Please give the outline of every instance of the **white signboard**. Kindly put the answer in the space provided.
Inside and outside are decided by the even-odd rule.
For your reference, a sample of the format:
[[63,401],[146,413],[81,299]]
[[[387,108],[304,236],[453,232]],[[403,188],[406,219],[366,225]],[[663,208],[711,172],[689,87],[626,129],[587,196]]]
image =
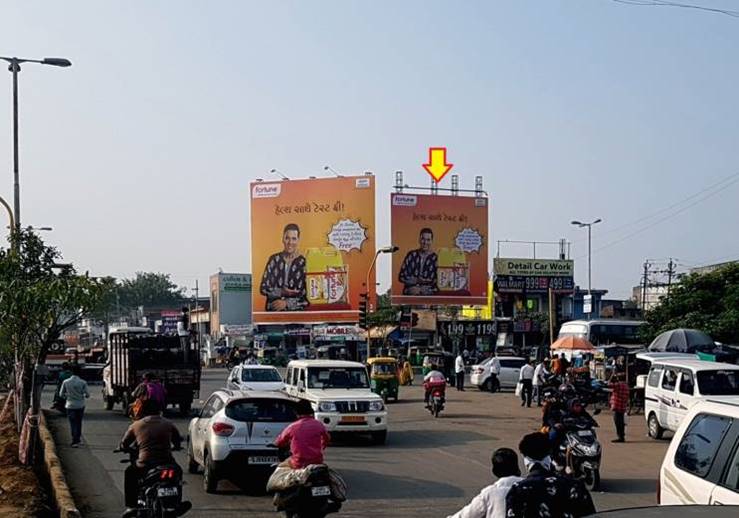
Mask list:
[[584,297],[583,312],[589,314],[592,312],[592,295],[585,295]]

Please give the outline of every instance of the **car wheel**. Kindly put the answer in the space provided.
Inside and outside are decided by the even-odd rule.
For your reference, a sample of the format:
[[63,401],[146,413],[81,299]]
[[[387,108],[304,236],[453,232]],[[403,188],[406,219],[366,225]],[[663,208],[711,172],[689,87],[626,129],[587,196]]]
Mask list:
[[387,437],[387,430],[382,430],[384,431],[371,432],[371,436],[372,440],[375,445],[383,445],[386,443]]
[[191,474],[197,474],[199,470],[199,465],[195,459],[193,450],[191,442],[188,437],[187,463],[188,465],[188,472]]
[[648,419],[648,433],[650,437],[657,440],[662,438],[664,430],[659,423],[658,419],[654,413],[651,413]]
[[492,383],[490,378],[489,378],[482,384],[484,385],[478,386],[478,387],[480,391],[491,392],[492,390]]
[[207,451],[204,454],[204,465],[203,488],[206,493],[213,494],[217,492],[218,482],[216,471],[213,462],[209,457]]

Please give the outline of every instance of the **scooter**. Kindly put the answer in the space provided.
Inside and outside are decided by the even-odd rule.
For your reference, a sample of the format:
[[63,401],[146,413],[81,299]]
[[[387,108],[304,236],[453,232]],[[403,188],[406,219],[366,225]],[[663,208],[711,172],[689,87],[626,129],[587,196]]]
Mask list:
[[430,391],[428,404],[429,412],[436,418],[438,418],[440,412],[444,409],[445,401],[445,396],[446,382],[437,382],[435,383],[429,383],[428,388]]
[[288,489],[276,491],[273,502],[278,511],[284,511],[286,518],[323,518],[329,514],[338,512],[341,508],[346,489],[342,481],[338,479],[338,484],[343,494],[337,495],[337,479],[332,481],[330,469],[324,463],[310,466],[300,470],[290,470],[286,472],[285,478],[294,481]]
[[[191,509],[192,504],[188,501],[182,501],[183,491],[182,470],[176,463],[159,465],[148,470],[139,483],[138,499],[137,508],[132,512],[124,515],[124,518],[172,518],[181,516]],[[137,449],[116,449],[113,453],[124,453],[130,457],[119,462],[135,464],[138,454]]]
[[600,484],[600,469],[602,454],[602,449],[592,425],[588,420],[580,418],[565,418],[562,422],[562,431],[564,435],[559,444],[553,460],[555,468],[559,471],[563,471],[571,477],[582,480],[589,490],[597,490]]

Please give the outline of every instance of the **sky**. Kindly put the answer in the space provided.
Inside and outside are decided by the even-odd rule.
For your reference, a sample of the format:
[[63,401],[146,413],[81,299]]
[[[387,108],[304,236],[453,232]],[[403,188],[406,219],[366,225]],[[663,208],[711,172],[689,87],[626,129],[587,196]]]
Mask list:
[[[389,198],[396,169],[413,185],[429,185],[423,167],[430,146],[446,146],[462,187],[471,189],[478,174],[491,198],[490,265],[499,240],[571,241],[577,284],[587,286],[587,234],[569,221],[603,219],[593,230],[593,288],[609,289],[609,296],[625,298],[639,281],[644,260],[677,258],[681,268],[739,257],[739,146],[739,105],[736,101],[739,18],[688,9],[627,5],[609,0],[364,2],[350,1],[254,1],[4,2],[0,55],[34,58],[60,55],[74,64],[66,69],[27,64],[19,74],[22,224],[54,227],[45,237],[81,270],[96,275],[131,276],[137,271],[166,271],[181,286],[204,288],[211,273],[250,271],[249,183],[276,168],[292,177],[323,176],[326,164],[346,175],[372,170],[377,178],[377,245],[390,243]],[[0,160],[0,196],[12,201],[11,74],[0,74]],[[501,243],[501,257],[531,256],[532,246]],[[380,260],[378,281],[386,288],[391,278],[388,259]],[[734,1],[694,0],[696,4],[732,8]],[[557,248],[540,245],[536,256],[555,256]]]

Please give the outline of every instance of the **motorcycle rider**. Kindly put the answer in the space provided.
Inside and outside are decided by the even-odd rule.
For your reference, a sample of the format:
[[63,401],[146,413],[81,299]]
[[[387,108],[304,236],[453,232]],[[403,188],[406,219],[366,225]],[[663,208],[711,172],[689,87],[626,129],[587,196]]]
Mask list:
[[[137,504],[140,479],[152,468],[164,464],[177,466],[178,473],[181,477],[181,470],[172,456],[172,444],[177,449],[181,447],[182,438],[175,425],[160,415],[160,408],[156,401],[148,399],[143,401],[141,410],[142,418],[132,423],[122,438],[120,445],[120,450],[127,450],[135,444],[138,450],[138,457],[136,462],[129,465],[126,469],[124,475],[124,491],[126,508],[122,517],[131,517],[137,514]],[[183,501],[177,511],[178,515],[182,515],[191,508],[191,502]]]
[[330,442],[330,437],[324,425],[314,418],[314,410],[309,400],[301,400],[297,406],[298,420],[289,425],[274,441],[274,445],[282,449],[290,447],[291,457],[281,464],[283,467],[287,465],[293,469],[301,469],[313,464],[324,464],[323,452]]
[[423,384],[425,392],[424,401],[427,408],[429,407],[429,400],[433,387],[442,384],[446,385],[446,378],[442,372],[438,370],[436,365],[431,365],[431,370],[424,377]]

